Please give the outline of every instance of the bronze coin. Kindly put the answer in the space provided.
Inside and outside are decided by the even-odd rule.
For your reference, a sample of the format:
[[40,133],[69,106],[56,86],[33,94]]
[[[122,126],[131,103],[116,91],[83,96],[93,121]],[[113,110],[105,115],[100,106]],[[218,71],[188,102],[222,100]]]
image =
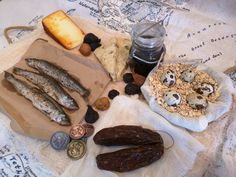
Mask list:
[[73,125],[70,131],[70,137],[73,139],[78,139],[82,138],[85,134],[86,133],[85,128],[80,124],[76,124],[78,125]]
[[86,145],[83,141],[79,140],[74,140],[68,144],[67,151],[67,155],[71,158],[77,160],[81,158],[85,155],[86,151]]
[[94,132],[94,126],[90,124],[83,124],[84,129],[85,127],[85,132],[86,132],[84,136],[84,137],[88,137],[92,135]]

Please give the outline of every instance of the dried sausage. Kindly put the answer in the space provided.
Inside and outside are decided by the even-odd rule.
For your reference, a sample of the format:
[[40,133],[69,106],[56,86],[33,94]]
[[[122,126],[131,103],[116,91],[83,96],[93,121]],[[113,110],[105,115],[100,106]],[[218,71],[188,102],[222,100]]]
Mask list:
[[139,126],[127,125],[119,125],[121,126],[117,126],[100,130],[93,138],[95,143],[101,145],[111,146],[118,145],[137,145],[156,144],[163,144],[163,140],[160,135],[158,133],[148,129],[143,128]]
[[125,172],[133,170],[149,165],[154,162],[161,158],[164,152],[164,148],[163,145],[159,144],[156,144],[152,145],[144,145],[136,147],[128,148],[109,153],[99,154],[96,158],[97,165],[99,169],[107,170],[110,171]]

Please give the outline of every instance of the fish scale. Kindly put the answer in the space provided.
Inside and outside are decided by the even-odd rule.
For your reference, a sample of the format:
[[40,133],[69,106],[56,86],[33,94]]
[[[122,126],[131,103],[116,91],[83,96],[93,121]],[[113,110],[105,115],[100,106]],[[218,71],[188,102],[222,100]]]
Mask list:
[[37,86],[42,89],[51,97],[61,105],[68,109],[77,109],[79,108],[78,105],[74,99],[58,84],[58,82],[51,78],[47,76],[43,75],[33,72],[19,68],[15,67],[13,70],[13,72],[14,74],[22,76]]
[[91,92],[87,89],[80,83],[74,78],[65,70],[58,66],[57,66],[54,64],[42,59],[30,58],[25,58],[27,65],[33,68],[38,70],[38,71],[47,75],[53,78],[59,82],[59,83],[68,88],[77,92],[82,96],[84,97],[88,97],[90,93]]
[[35,87],[30,86],[30,85],[23,81],[14,77],[14,75],[8,72],[5,72],[5,79],[10,83],[11,83],[18,93],[23,96],[27,99],[30,100],[34,107],[35,107],[40,111],[43,113],[52,120],[61,125],[67,126],[71,125],[70,119],[69,118],[65,112],[60,108],[61,107],[54,102],[53,102],[44,95],[40,90]]

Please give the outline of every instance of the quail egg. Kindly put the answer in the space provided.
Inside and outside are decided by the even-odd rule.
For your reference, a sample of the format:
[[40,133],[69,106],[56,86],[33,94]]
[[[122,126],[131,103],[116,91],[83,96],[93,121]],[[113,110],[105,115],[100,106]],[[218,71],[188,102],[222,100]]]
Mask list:
[[165,93],[164,96],[164,100],[167,104],[169,106],[174,106],[174,107],[180,104],[181,100],[181,98],[180,94],[175,91],[169,91]]
[[181,79],[186,82],[191,83],[194,79],[196,74],[192,69],[188,69],[184,71],[183,71],[181,75]]
[[207,96],[211,95],[214,91],[214,89],[213,85],[206,83],[202,83],[200,84],[199,84],[195,86],[194,85],[194,90],[198,93],[204,96]]
[[197,109],[199,110],[207,107],[208,103],[206,99],[201,95],[197,94],[193,93],[195,94],[189,94],[187,97],[187,102],[192,108]]
[[162,74],[161,79],[161,83],[169,87],[170,86],[172,86],[176,83],[176,79],[175,74],[172,70],[168,70]]

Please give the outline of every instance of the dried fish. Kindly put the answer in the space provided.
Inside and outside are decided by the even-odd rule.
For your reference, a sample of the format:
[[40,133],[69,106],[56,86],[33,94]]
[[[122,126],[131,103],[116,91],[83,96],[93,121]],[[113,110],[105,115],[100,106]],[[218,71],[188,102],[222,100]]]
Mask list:
[[25,82],[18,79],[13,76],[14,75],[8,72],[5,72],[5,79],[13,85],[13,86],[19,94],[23,96],[27,99],[31,101],[34,107],[35,107],[42,112],[48,117],[52,120],[56,122],[61,125],[67,126],[71,125],[70,119],[69,118],[66,114],[60,107],[57,103],[52,100],[38,89],[35,87],[30,86],[30,85]]
[[22,76],[40,88],[56,101],[61,105],[68,109],[77,109],[79,108],[78,105],[74,99],[60,86],[58,82],[48,76],[40,74],[26,70],[14,67],[13,72],[14,74]]
[[59,82],[64,86],[79,93],[80,95],[84,97],[88,97],[90,93],[88,89],[87,89],[74,78],[65,70],[58,66],[45,60],[33,58],[26,58],[26,63],[31,67],[38,70],[40,72],[50,76]]

